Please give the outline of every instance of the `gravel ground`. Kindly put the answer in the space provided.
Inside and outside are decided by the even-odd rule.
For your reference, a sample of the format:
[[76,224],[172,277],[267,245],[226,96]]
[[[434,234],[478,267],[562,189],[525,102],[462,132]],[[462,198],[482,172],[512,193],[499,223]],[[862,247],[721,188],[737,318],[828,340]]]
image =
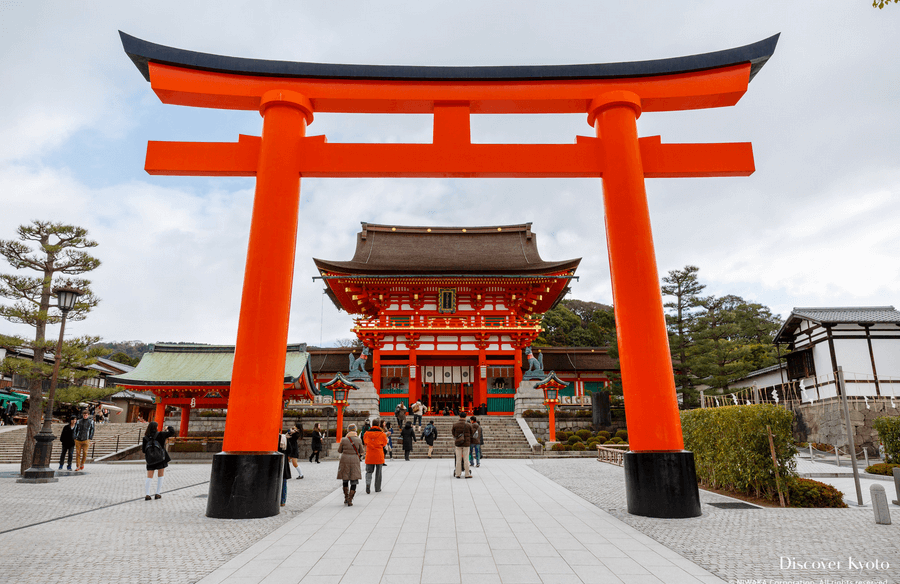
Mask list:
[[[535,470],[723,579],[733,582],[759,580],[763,581],[834,582],[900,582],[900,525],[875,525],[872,508],[828,509],[720,509],[709,504],[732,500],[722,496],[701,491],[702,517],[687,519],[656,519],[629,515],[626,510],[623,469],[593,460],[567,459],[550,461],[535,460],[531,463]],[[900,509],[892,505],[896,519]]]
[[0,520],[0,582],[18,583],[160,583],[175,584],[196,582],[339,487],[335,461],[324,461],[320,464],[300,463],[306,478],[288,481],[288,502],[279,516],[243,521],[211,519],[204,516],[211,464],[173,464],[167,469],[161,500],[144,501],[145,472],[143,464],[88,464],[85,474],[61,476],[56,484],[19,484],[14,479],[19,465],[0,465],[0,500],[4,504]]

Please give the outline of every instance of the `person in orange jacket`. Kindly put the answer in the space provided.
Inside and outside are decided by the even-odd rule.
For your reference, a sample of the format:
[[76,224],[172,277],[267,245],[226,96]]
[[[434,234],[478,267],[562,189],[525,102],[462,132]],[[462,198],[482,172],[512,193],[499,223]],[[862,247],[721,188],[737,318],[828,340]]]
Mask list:
[[372,423],[371,427],[364,437],[364,441],[366,448],[365,462],[366,464],[366,494],[371,493],[370,488],[373,472],[375,475],[375,492],[381,492],[382,472],[382,468],[385,462],[384,449],[387,444],[388,439],[382,428],[382,419],[376,418]]

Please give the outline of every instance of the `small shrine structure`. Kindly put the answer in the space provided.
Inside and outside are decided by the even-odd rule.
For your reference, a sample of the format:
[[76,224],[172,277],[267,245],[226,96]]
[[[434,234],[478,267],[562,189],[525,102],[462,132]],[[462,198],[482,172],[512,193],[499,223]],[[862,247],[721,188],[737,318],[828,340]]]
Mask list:
[[472,227],[391,226],[362,223],[354,256],[350,261],[314,260],[330,297],[338,308],[357,316],[353,330],[371,354],[373,383],[379,395],[381,413],[392,413],[397,404],[421,400],[432,412],[445,409],[472,411],[482,406],[489,415],[513,415],[516,390],[522,379],[522,350],[531,345],[541,332],[540,317],[563,297],[581,259],[545,262],[540,256],[531,224]]
[[[151,392],[155,397],[155,407],[154,420],[162,427],[164,423],[166,408],[171,407],[182,408],[179,436],[187,436],[191,413],[194,409],[227,409],[230,389],[235,346],[191,344],[153,344],[133,371],[108,379],[123,389],[140,392]],[[305,344],[287,345],[282,392],[283,401],[307,399],[314,399],[319,390],[314,383]]]

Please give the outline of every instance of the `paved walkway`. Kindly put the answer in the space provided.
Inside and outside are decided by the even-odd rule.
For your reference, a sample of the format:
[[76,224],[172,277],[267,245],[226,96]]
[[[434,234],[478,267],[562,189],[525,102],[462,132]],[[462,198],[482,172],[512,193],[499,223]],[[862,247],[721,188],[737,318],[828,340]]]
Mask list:
[[[352,508],[343,506],[334,461],[302,465],[306,479],[289,481],[288,505],[278,517],[237,522],[204,517],[210,468],[209,464],[173,464],[168,471],[161,501],[143,501],[143,466],[131,464],[88,465],[88,472],[45,485],[24,485],[15,482],[16,465],[0,465],[0,582],[163,583],[337,582],[404,583],[626,583],[633,584],[797,581],[900,582],[900,507],[892,507],[895,524],[876,527],[871,509],[740,509],[715,507],[734,500],[701,491],[703,517],[679,520],[650,519],[626,514],[622,469],[589,459],[533,460],[488,460],[484,461],[472,480],[452,479],[449,460],[392,461],[385,470],[384,492],[367,496],[361,489]],[[840,562],[839,569],[814,568],[811,562]],[[879,567],[850,567],[848,562],[879,563]]]
[[532,470],[525,460],[492,460],[476,470],[473,480],[452,478],[449,459],[390,464],[382,493],[358,494],[352,507],[342,506],[342,493],[336,491],[202,580],[200,584],[231,583],[349,583],[358,582],[450,584],[464,583],[549,584],[688,583],[692,584],[724,582],[712,574]]

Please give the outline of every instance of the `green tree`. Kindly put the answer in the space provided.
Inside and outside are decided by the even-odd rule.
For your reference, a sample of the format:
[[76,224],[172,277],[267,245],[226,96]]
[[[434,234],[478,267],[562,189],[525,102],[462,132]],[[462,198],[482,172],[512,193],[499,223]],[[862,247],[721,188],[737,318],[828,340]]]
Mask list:
[[900,0],[873,0],[873,2],[872,6],[877,8],[882,9],[887,5],[888,5],[892,2],[896,3],[900,1]]
[[140,362],[140,358],[132,357],[125,353],[120,351],[113,354],[106,358],[110,360],[122,364],[131,366],[135,366]]
[[611,307],[599,303],[576,300],[564,300],[543,315],[541,320],[542,332],[536,341],[534,346],[591,346],[614,347],[616,338],[614,313]]
[[0,317],[14,323],[25,324],[35,329],[34,340],[22,343],[35,351],[31,372],[25,376],[29,379],[29,402],[27,432],[21,462],[21,472],[30,466],[34,445],[34,437],[41,422],[42,384],[45,351],[52,350],[54,343],[46,343],[46,326],[60,322],[61,314],[51,304],[52,290],[58,286],[73,286],[83,291],[74,309],[69,312],[68,319],[72,321],[83,320],[87,314],[100,301],[91,293],[89,280],[72,278],[99,268],[100,261],[83,250],[98,246],[97,242],[89,239],[87,229],[55,222],[34,221],[17,229],[18,240],[0,240],[0,253],[14,270],[31,270],[39,275],[0,274],[0,297],[13,301],[12,305],[0,305]]
[[728,295],[721,297],[706,297],[699,304],[703,310],[693,321],[690,331],[694,343],[686,352],[690,368],[699,380],[713,388],[727,390],[730,384],[754,370],[769,366],[778,362],[772,341],[780,323],[768,308],[759,304],[749,303],[739,296]]
[[694,309],[700,306],[701,299],[700,294],[706,286],[698,280],[699,267],[689,265],[680,270],[672,270],[662,279],[663,283],[661,289],[663,296],[671,296],[675,299],[665,303],[664,307],[672,311],[666,315],[670,349],[673,359],[676,385],[682,388],[686,401],[694,402],[697,393],[694,387],[690,365],[687,355],[688,349],[694,344],[690,334],[691,325],[696,315]]

